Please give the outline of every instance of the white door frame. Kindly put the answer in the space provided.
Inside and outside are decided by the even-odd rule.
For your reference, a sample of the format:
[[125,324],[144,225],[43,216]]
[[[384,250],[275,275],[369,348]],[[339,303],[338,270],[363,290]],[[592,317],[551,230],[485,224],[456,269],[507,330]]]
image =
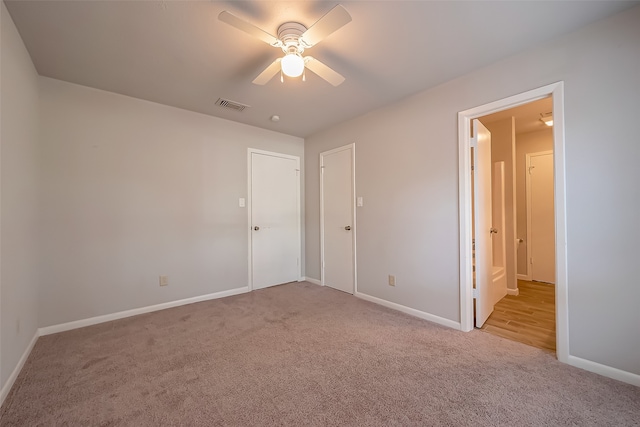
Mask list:
[[460,112],[458,114],[459,161],[459,193],[460,279],[460,323],[462,331],[470,331],[474,329],[473,306],[472,245],[471,211],[472,207],[471,196],[471,168],[470,155],[471,121],[476,118],[552,96],[554,121],[553,131],[554,147],[554,192],[556,236],[555,234],[556,282],[556,352],[558,360],[568,364],[569,348],[568,325],[568,295],[566,229],[565,148],[564,131],[564,85],[561,81],[552,84]]
[[296,205],[297,209],[297,244],[298,262],[297,271],[298,281],[301,281],[301,223],[300,170],[300,157],[286,154],[266,151],[252,148],[247,148],[247,184],[248,188],[247,197],[247,219],[248,241],[248,285],[249,291],[253,291],[253,276],[252,241],[253,233],[251,232],[252,216],[252,154],[259,154],[295,160],[297,172],[296,191],[297,201]]
[[553,154],[552,150],[543,151],[525,154],[525,166],[526,196],[526,202],[527,206],[526,211],[526,230],[527,242],[526,246],[527,260],[527,273],[526,271],[527,280],[532,281],[531,256],[531,244],[532,240],[531,221],[531,175],[529,172],[531,157],[545,155]]
[[352,189],[352,252],[354,295],[357,293],[357,269],[356,246],[356,234],[357,230],[356,221],[356,204],[355,175],[355,143],[351,143],[337,148],[320,153],[320,200],[320,234],[321,256],[321,276],[320,281],[322,286],[325,286],[324,250],[325,246],[324,234],[324,187],[322,173],[323,175],[323,159],[325,155],[329,155],[341,151],[350,149],[352,152],[352,175],[351,179]]

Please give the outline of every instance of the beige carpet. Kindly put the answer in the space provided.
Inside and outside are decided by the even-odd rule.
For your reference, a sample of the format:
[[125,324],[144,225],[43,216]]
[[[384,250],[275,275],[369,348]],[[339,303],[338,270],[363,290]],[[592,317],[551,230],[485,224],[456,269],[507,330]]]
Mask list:
[[462,333],[381,307],[331,289],[305,283],[284,285],[237,296],[175,308],[40,338],[1,411],[0,426],[109,426],[116,425],[147,426],[172,425],[233,426],[273,425],[442,426],[638,426],[640,422],[640,389],[559,363],[547,352],[481,332]]

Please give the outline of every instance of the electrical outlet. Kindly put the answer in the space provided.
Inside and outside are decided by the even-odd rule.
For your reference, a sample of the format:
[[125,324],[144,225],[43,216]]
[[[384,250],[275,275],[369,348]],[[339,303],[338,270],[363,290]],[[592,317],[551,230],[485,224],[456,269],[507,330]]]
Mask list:
[[168,286],[169,282],[168,281],[168,276],[161,276],[163,275],[159,276],[159,282],[160,286]]
[[396,282],[396,279],[394,275],[389,275],[388,278],[388,282],[389,286],[395,286]]

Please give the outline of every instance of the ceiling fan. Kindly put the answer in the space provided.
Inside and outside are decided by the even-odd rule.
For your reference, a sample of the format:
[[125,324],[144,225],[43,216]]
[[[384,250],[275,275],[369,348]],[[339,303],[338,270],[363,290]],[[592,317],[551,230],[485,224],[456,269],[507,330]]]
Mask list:
[[285,55],[277,59],[253,80],[254,84],[263,85],[272,79],[280,71],[283,82],[282,74],[292,77],[304,76],[305,67],[334,86],[340,85],[345,79],[344,77],[323,63],[310,56],[301,56],[305,50],[312,47],[337,30],[350,22],[352,18],[343,6],[337,5],[309,28],[297,22],[286,22],[279,26],[276,37],[227,11],[219,13],[218,19],[246,33],[255,37],[276,48],[281,48]]

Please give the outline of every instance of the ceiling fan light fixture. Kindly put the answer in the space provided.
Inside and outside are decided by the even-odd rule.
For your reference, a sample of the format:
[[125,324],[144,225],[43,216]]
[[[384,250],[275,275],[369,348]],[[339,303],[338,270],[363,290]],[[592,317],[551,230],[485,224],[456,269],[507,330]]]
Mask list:
[[553,117],[552,113],[548,113],[544,114],[541,113],[541,116],[540,121],[542,121],[545,125],[550,127],[553,126]]
[[299,54],[293,53],[287,53],[281,61],[281,68],[283,73],[289,77],[297,77],[301,76],[304,70],[305,63],[303,58]]

